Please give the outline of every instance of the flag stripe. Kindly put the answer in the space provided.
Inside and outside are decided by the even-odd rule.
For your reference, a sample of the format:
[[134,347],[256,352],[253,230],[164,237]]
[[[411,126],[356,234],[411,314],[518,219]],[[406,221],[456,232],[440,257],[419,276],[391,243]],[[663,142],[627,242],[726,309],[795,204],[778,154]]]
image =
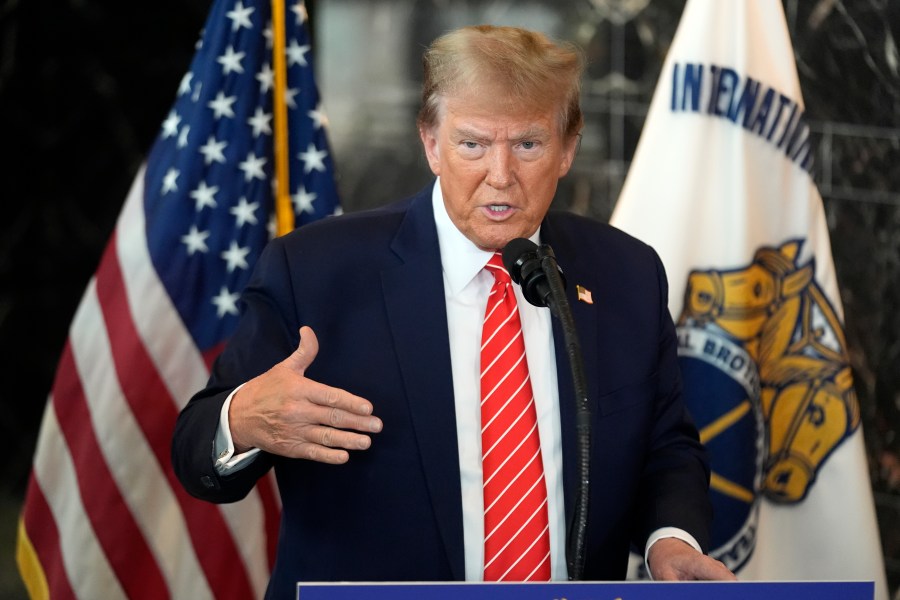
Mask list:
[[32,598],[53,598],[63,600],[67,600],[75,597],[68,579],[62,559],[59,531],[50,508],[33,472],[29,478],[28,491],[29,503],[24,506],[21,524],[24,531],[20,530],[17,553],[17,558],[27,590]]
[[[17,530],[16,561],[22,576],[23,581],[30,598],[37,599],[49,598],[49,593],[47,580],[39,559],[25,529],[24,517],[19,518]],[[52,528],[52,534],[59,535],[54,524]]]
[[[86,513],[118,579],[129,597],[166,598],[168,594],[163,576],[132,514],[128,509],[105,460],[91,424],[91,418],[82,387],[78,378],[71,345],[66,343],[59,365],[59,375],[55,388],[55,407],[62,432],[78,471],[78,485]],[[127,556],[113,551],[118,535],[124,535],[134,540]],[[58,401],[65,396],[66,402]]]
[[[199,558],[215,597],[222,597],[226,591],[246,597],[251,597],[251,586],[245,570],[237,568],[223,569],[223,565],[239,565],[240,554],[223,517],[219,511],[189,497],[176,479],[169,457],[169,446],[177,415],[172,399],[146,351],[130,317],[130,308],[121,300],[123,284],[116,254],[109,252],[97,271],[97,290],[99,303],[110,335],[110,357],[124,387],[122,391],[149,446],[149,450],[154,454],[185,516],[189,532],[195,546],[212,545],[219,549],[219,554],[200,553]],[[158,399],[152,405],[143,401],[147,396]],[[130,375],[131,370],[142,374],[140,378]]]
[[147,167],[141,166],[125,203],[116,228],[116,250],[134,324],[154,365],[167,387],[177,409],[181,409],[195,392],[204,386],[208,377],[208,370],[201,354],[198,350],[152,265],[147,246],[143,201],[144,179]]
[[[124,501],[140,525],[142,534],[155,553],[160,567],[171,584],[196,598],[212,597],[191,545],[185,520],[186,516],[177,511],[179,486],[173,489],[159,463],[152,458],[155,454],[126,400],[116,370],[116,362],[97,294],[97,284],[95,279],[89,287],[73,323],[73,334],[70,338],[75,361],[88,403],[91,418],[88,429],[81,435],[90,435],[94,432]],[[80,476],[89,476],[93,465],[88,461],[76,464]],[[128,540],[129,554],[132,542],[129,537],[119,536],[119,541]],[[84,493],[99,494],[100,489],[88,488]],[[103,262],[109,261],[112,254],[108,252]],[[118,312],[127,317],[127,308]],[[165,528],[159,527],[159,523],[167,523]]]
[[[180,410],[192,394],[204,386],[208,373],[203,358],[198,351],[151,264],[146,245],[145,223],[142,200],[144,185],[142,168],[127,198],[113,242],[119,261],[116,277],[121,277],[127,297],[132,319],[130,327],[137,329],[130,335],[139,337],[147,356],[141,362],[157,373],[169,396],[165,405]],[[242,502],[207,509],[221,511],[232,536],[242,542],[236,546],[241,554],[252,588],[262,594],[267,583],[272,553],[277,541],[280,507],[271,501],[272,489],[268,490],[269,499],[261,495],[266,486],[255,487]],[[167,428],[166,437],[157,458],[168,468],[168,451],[171,429]],[[144,411],[153,413],[158,406],[143,406]],[[134,404],[141,405],[140,397],[136,397]],[[260,553],[261,548],[267,548],[265,556]],[[233,544],[222,547],[227,551]]]
[[[67,587],[75,598],[91,598],[99,590],[103,590],[104,600],[115,600],[126,597],[89,522],[85,517],[86,511],[79,494],[76,469],[61,431],[54,406],[54,398],[51,397],[49,406],[45,413],[41,428],[42,434],[36,455],[34,474],[39,487],[42,491],[52,516],[47,522],[54,522],[61,533],[59,540],[59,550],[62,561],[61,565],[56,561],[43,565],[50,589],[51,598],[67,597]],[[40,522],[29,528],[29,532],[32,536],[43,527],[44,523]],[[53,460],[40,460],[50,456]],[[41,552],[40,544],[35,546]]]
[[[124,296],[123,283],[117,257],[113,252],[107,251],[96,273],[96,295],[108,334],[112,360],[116,369],[124,398],[128,402],[150,448],[155,455],[160,467],[164,469],[169,462],[167,450],[177,416],[177,412],[164,383],[147,353],[132,321],[130,307]],[[141,396],[146,395],[160,400],[151,406],[141,402]],[[110,248],[114,248],[118,234],[114,232]],[[131,376],[129,370],[140,372],[140,377]]]

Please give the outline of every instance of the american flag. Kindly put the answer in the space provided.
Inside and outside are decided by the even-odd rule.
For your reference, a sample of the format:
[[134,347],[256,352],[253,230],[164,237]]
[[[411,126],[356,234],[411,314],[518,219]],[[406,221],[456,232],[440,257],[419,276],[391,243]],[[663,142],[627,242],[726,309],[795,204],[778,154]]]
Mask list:
[[280,507],[272,478],[264,478],[248,498],[236,504],[217,506],[190,498],[176,480],[169,458],[170,439],[178,413],[193,393],[205,385],[209,366],[237,324],[239,295],[255,261],[274,230],[274,183],[273,102],[285,102],[288,111],[289,189],[298,225],[339,211],[325,124],[314,79],[303,2],[290,2],[285,11],[286,90],[275,99],[272,6],[264,0],[216,0],[189,71],[181,81],[174,104],[126,200],[114,232],[74,318],[45,411],[19,529],[17,561],[32,598],[259,598],[265,589],[276,540]]

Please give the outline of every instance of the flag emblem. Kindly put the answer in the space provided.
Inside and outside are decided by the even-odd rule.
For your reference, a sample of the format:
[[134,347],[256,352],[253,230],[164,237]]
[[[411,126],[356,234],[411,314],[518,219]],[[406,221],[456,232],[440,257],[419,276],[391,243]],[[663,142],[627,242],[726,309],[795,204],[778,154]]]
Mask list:
[[584,302],[588,304],[593,304],[592,294],[590,290],[587,289],[580,285],[576,285],[577,296],[578,300]]
[[[797,503],[805,498],[830,453],[860,425],[859,407],[853,387],[845,341],[836,312],[814,278],[814,258],[799,265],[800,240],[792,240],[777,247],[760,247],[751,263],[732,270],[694,270],[689,274],[682,313],[678,321],[679,359],[685,379],[686,399],[712,457],[711,491],[717,516],[730,516],[717,521],[713,533],[713,554],[735,569],[752,553],[755,513],[759,493],[778,503]],[[738,451],[740,447],[756,447],[756,456]],[[692,385],[695,379],[706,385]]]

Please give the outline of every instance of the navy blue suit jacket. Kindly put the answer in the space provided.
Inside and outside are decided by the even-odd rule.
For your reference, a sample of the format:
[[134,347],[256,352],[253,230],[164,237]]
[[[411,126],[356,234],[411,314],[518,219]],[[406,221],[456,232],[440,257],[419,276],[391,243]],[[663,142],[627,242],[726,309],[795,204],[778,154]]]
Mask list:
[[[172,455],[179,479],[191,494],[215,502],[230,502],[244,497],[258,478],[274,465],[284,506],[278,549],[268,597],[292,597],[295,581],[464,580],[462,513],[454,403],[441,263],[429,187],[415,197],[384,208],[318,221],[269,244],[243,297],[245,305],[239,328],[215,365],[207,388],[193,397],[178,419]],[[667,307],[667,288],[663,267],[652,248],[607,225],[567,213],[549,213],[542,224],[542,241],[551,245],[565,274],[585,365],[592,411],[593,437],[585,580],[623,579],[630,543],[641,549],[648,534],[661,525],[689,530],[706,548],[710,509],[707,497],[708,466],[695,429],[682,403],[673,325]],[[307,376],[369,399],[385,426],[368,451],[352,453],[348,464],[336,466],[261,454],[251,466],[226,477],[217,476],[210,451],[223,401],[233,388],[268,369],[296,349],[300,326],[311,325],[320,340],[320,351]],[[562,332],[554,318],[563,448],[563,478],[567,519],[571,519],[575,489],[575,407],[573,387]],[[576,300],[576,283],[592,291],[593,305]]]

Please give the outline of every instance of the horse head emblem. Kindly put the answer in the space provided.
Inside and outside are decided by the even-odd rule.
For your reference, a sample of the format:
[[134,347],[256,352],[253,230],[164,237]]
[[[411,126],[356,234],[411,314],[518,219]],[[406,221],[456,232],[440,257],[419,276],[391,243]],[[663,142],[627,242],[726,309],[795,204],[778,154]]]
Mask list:
[[[842,328],[836,313],[814,278],[814,260],[797,264],[802,241],[792,240],[779,247],[763,247],[757,251],[751,263],[736,269],[692,271],[689,276],[679,327],[716,331],[731,343],[741,347],[756,365],[759,378],[759,397],[749,401],[757,403],[765,429],[765,446],[760,492],[773,500],[784,503],[798,502],[806,496],[819,469],[833,450],[858,426],[860,419]],[[718,483],[714,474],[712,487]]]

